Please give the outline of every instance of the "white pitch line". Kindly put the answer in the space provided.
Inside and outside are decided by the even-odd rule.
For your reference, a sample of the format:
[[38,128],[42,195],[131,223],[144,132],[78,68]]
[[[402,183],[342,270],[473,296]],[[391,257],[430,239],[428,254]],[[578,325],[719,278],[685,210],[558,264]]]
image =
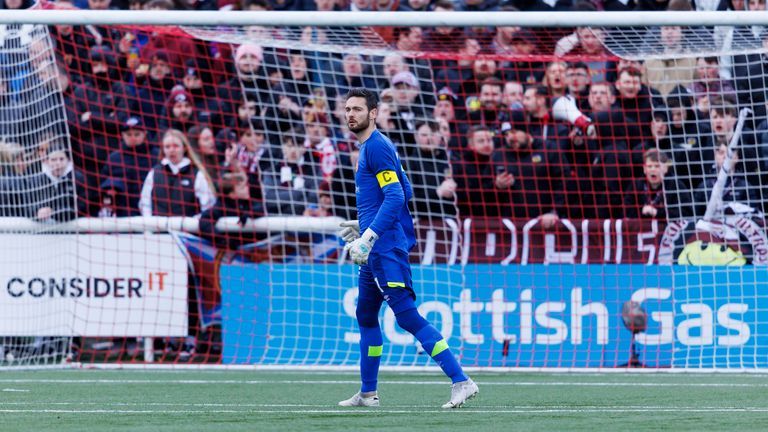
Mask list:
[[[166,385],[170,384],[193,385],[262,385],[266,384],[289,385],[355,385],[360,383],[356,380],[192,380],[186,379],[176,380],[100,379],[0,379],[0,384],[115,384],[119,385],[132,384],[139,384],[144,385],[155,384]],[[618,386],[629,387],[711,387],[734,388],[759,388],[768,387],[768,382],[764,383],[689,383],[657,382],[602,382],[540,382],[536,381],[500,382],[477,380],[481,386],[504,386],[513,387],[522,386],[545,387],[560,387],[564,386],[583,387],[614,387]],[[418,386],[429,385],[448,386],[448,381],[383,381],[384,385],[414,385]]]
[[[289,404],[199,403],[145,402],[88,402],[84,401],[70,402],[57,402],[31,401],[29,402],[0,402],[0,407],[41,405],[46,406],[88,406],[111,407],[185,407],[190,409],[195,408],[227,408],[231,411],[237,408],[273,408],[312,409],[319,411],[326,412],[324,408],[337,407],[326,404]],[[602,411],[609,410],[613,411],[628,410],[642,411],[649,410],[672,411],[681,410],[692,411],[696,410],[707,411],[715,411],[719,410],[734,411],[760,412],[768,410],[768,407],[744,406],[675,406],[667,405],[663,406],[645,405],[585,405],[576,407],[567,405],[512,405],[514,406],[483,407],[485,411],[501,412],[509,410],[527,410],[531,411],[554,410],[589,410]],[[434,409],[435,405],[389,405],[384,408],[375,409],[375,411],[396,409],[400,410],[409,409],[421,412],[424,408],[428,411]],[[264,410],[268,412],[282,412],[275,410]],[[247,410],[235,410],[239,412],[247,412]]]
[[[367,415],[376,414],[412,414],[417,411],[404,409],[303,409],[281,410],[231,410],[219,409],[202,411],[198,410],[138,409],[134,410],[126,409],[0,409],[0,413],[15,414],[46,414],[50,413],[63,414],[156,414],[160,415],[179,414],[323,414]],[[467,408],[457,411],[466,414],[551,414],[555,413],[572,414],[633,413],[655,413],[662,412],[685,413],[768,413],[768,408],[673,408],[641,407],[639,408],[547,408],[523,409],[507,408],[495,410]],[[437,409],[427,410],[419,409],[418,413],[446,413],[445,409]]]
[[20,389],[8,388],[4,388],[3,387],[2,392],[30,392],[30,390],[26,389]]

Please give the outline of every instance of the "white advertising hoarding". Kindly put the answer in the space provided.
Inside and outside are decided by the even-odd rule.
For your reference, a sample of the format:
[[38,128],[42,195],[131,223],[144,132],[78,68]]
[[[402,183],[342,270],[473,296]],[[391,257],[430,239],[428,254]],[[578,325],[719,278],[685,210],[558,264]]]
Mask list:
[[0,241],[0,336],[185,336],[187,332],[187,263],[182,252],[171,236],[166,234],[72,235],[25,235],[2,234]]

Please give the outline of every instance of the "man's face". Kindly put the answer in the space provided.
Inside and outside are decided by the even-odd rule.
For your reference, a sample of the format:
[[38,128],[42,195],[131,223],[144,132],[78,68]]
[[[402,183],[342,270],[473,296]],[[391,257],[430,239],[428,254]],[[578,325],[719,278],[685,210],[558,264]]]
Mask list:
[[188,100],[185,100],[175,102],[172,109],[174,118],[184,121],[188,120],[192,117],[193,111],[193,107]]
[[479,59],[474,62],[473,66],[474,74],[477,79],[483,79],[495,75],[497,69],[495,61],[486,59]]
[[411,105],[418,95],[418,89],[415,88],[405,83],[399,83],[394,86],[393,94],[396,104],[401,107],[407,107]]
[[590,106],[594,112],[602,112],[609,111],[615,101],[615,97],[609,87],[605,84],[591,84],[588,98]]
[[529,147],[531,137],[525,131],[512,129],[514,130],[506,131],[504,137],[507,145],[510,149],[515,150],[525,149]]
[[538,95],[536,89],[530,88],[524,92],[523,105],[526,112],[530,114],[538,114],[541,108],[544,103],[544,97]]
[[556,89],[561,89],[565,87],[565,65],[559,62],[550,64],[546,71],[546,76],[548,87]]
[[502,90],[500,86],[490,84],[482,85],[480,94],[479,99],[483,107],[487,109],[497,109],[500,105],[502,101]]
[[479,155],[489,156],[493,153],[494,147],[492,136],[492,132],[485,130],[478,130],[473,133],[469,144],[469,148]]
[[657,186],[662,183],[666,174],[668,170],[668,165],[658,161],[654,161],[649,158],[645,162],[643,168],[644,172],[647,182],[653,186]]
[[674,48],[679,46],[682,39],[682,32],[680,26],[665,26],[661,28],[661,42],[665,47]]
[[590,78],[588,71],[582,68],[571,68],[566,70],[566,82],[570,92],[573,94],[578,94],[585,90],[589,84]]
[[507,82],[504,87],[502,98],[502,103],[508,107],[512,107],[516,103],[522,104],[523,96],[523,87],[520,83],[516,82]]
[[636,98],[640,91],[641,87],[640,77],[630,74],[626,72],[622,72],[618,81],[617,82],[617,89],[623,98],[628,99],[632,99]]
[[344,57],[342,66],[345,75],[349,77],[356,77],[361,75],[363,70],[362,62],[360,57],[356,55],[352,54]]
[[64,173],[69,162],[69,160],[65,153],[61,151],[54,151],[48,154],[47,163],[52,175],[56,177],[61,177]]
[[714,110],[710,110],[710,121],[712,129],[716,136],[723,137],[727,137],[734,129],[737,119],[733,115],[726,113],[722,114],[716,110],[712,109]]
[[415,138],[417,144],[419,148],[426,150],[430,150],[434,148],[433,132],[430,127],[426,124],[422,124],[416,131]]
[[369,111],[367,107],[365,98],[359,97],[349,97],[345,104],[345,114],[348,127],[354,134],[365,130],[370,126],[370,122],[375,120],[377,112],[375,108]]
[[126,131],[122,132],[122,137],[125,144],[129,147],[135,147],[143,144],[146,137],[146,132],[141,129],[129,129]]
[[385,57],[383,61],[383,70],[386,76],[390,81],[397,73],[402,72],[407,70],[406,66],[403,59],[400,55],[396,54],[390,54]]

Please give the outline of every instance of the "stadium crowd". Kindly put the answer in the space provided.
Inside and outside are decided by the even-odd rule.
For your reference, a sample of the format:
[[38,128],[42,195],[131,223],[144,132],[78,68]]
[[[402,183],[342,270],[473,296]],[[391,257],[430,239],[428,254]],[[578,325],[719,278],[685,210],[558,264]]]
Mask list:
[[[414,187],[414,215],[419,218],[488,217],[540,218],[548,228],[560,218],[676,218],[702,215],[741,105],[755,109],[757,119],[764,117],[766,81],[761,56],[709,57],[673,56],[690,50],[690,39],[714,36],[672,26],[646,32],[671,60],[630,61],[612,57],[605,47],[606,30],[583,28],[555,31],[517,28],[376,28],[375,38],[389,46],[380,56],[300,48],[301,44],[333,41],[332,29],[303,28],[300,35],[254,26],[242,30],[247,39],[239,45],[191,38],[172,28],[149,29],[59,25],[51,27],[53,48],[40,41],[19,47],[30,55],[29,63],[6,70],[4,119],[23,119],[40,106],[26,102],[18,90],[54,81],[63,95],[73,154],[69,155],[60,135],[48,131],[15,143],[8,130],[3,144],[3,215],[67,221],[78,214],[92,216],[178,215],[186,216],[236,213],[244,218],[263,214],[355,217],[353,173],[359,149],[342,118],[343,95],[352,87],[378,88],[382,99],[377,125],[396,142]],[[72,3],[61,1],[44,7],[105,9],[382,10],[484,11],[713,9],[714,5],[692,5],[686,0],[658,1],[515,1],[473,0],[351,1],[314,0],[170,1],[79,0]],[[764,211],[761,187],[766,182],[768,122],[751,121],[742,133],[739,162],[730,175],[725,199]],[[720,2],[716,8],[764,10],[765,1]],[[76,192],[59,180],[68,176],[77,178],[79,204],[60,196]],[[347,41],[369,41],[371,29],[346,33]],[[269,40],[294,38],[295,48],[270,48]],[[751,29],[757,44],[768,39],[768,32]],[[30,7],[22,0],[5,1],[5,8]],[[576,119],[563,114],[562,105],[580,110]],[[241,203],[229,208],[236,190]],[[45,60],[54,49],[56,63]]]
[[[741,134],[740,144],[724,189],[722,211],[761,213],[767,209],[763,185],[768,184],[768,120],[764,122],[768,59],[759,54],[722,57],[690,56],[692,42],[717,35],[673,26],[644,32],[670,59],[634,61],[614,57],[605,48],[606,29],[567,29],[404,27],[335,31],[310,27],[295,31],[255,26],[243,28],[240,43],[193,38],[178,29],[57,25],[50,28],[53,46],[44,38],[23,40],[9,46],[29,60],[5,64],[0,83],[0,161],[0,215],[27,217],[43,221],[67,221],[76,217],[199,216],[201,234],[219,246],[233,249],[256,240],[256,235],[218,233],[214,227],[218,217],[235,216],[241,220],[264,215],[337,216],[356,219],[354,175],[360,148],[344,122],[343,95],[354,86],[378,89],[381,97],[377,126],[395,142],[414,189],[413,215],[426,221],[453,217],[538,219],[546,230],[562,219],[629,218],[672,219],[702,217],[735,128],[739,107],[750,107],[756,112]],[[184,10],[300,10],[473,11],[765,9],[765,0],[704,2],[637,0],[406,0],[74,0],[41,5],[58,8]],[[768,45],[768,31],[750,27],[739,36]],[[4,0],[3,8],[31,8],[28,0]],[[66,124],[51,118],[51,108],[63,104]],[[349,47],[358,44],[378,48],[364,55]]]

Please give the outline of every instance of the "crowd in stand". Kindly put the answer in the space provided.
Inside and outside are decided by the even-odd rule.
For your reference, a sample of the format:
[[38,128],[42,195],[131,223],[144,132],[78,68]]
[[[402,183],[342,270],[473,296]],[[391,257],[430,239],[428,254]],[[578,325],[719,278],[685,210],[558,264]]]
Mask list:
[[[540,218],[544,227],[554,226],[560,218],[658,218],[701,217],[734,130],[739,107],[749,106],[764,118],[766,79],[760,54],[724,58],[686,56],[691,32],[676,26],[646,31],[671,58],[640,62],[612,58],[603,43],[607,30],[583,28],[555,31],[517,28],[376,28],[377,37],[392,49],[379,55],[300,49],[303,43],[333,39],[329,29],[303,28],[294,49],[270,48],[266,38],[288,38],[281,30],[252,27],[243,30],[252,40],[233,45],[192,38],[167,28],[147,29],[59,25],[51,27],[56,63],[45,62],[46,45],[31,43],[25,48],[31,57],[22,85],[53,82],[62,93],[72,147],[71,156],[59,134],[37,137],[33,152],[7,137],[0,152],[4,160],[2,214],[62,221],[79,215],[96,216],[236,216],[290,215],[355,217],[354,170],[360,149],[344,122],[343,94],[358,86],[380,89],[378,127],[395,142],[414,187],[413,213],[417,218],[472,217]],[[691,5],[687,0],[655,1],[614,1],[376,0],[245,0],[241,1],[78,0],[55,2],[56,8],[125,9],[359,10],[510,11],[550,10],[765,9],[765,1]],[[748,122],[724,192],[725,203],[735,201],[760,213],[765,205],[761,188],[768,180],[768,122]],[[13,109],[14,88],[6,88],[2,116],[24,116]],[[59,196],[76,193],[63,179],[77,178],[79,204]],[[762,44],[768,33],[749,28],[743,36]],[[580,110],[575,119],[558,112],[558,105]],[[19,0],[5,0],[4,8],[30,7]],[[363,29],[346,36],[363,39]],[[716,36],[697,32],[696,38]]]

